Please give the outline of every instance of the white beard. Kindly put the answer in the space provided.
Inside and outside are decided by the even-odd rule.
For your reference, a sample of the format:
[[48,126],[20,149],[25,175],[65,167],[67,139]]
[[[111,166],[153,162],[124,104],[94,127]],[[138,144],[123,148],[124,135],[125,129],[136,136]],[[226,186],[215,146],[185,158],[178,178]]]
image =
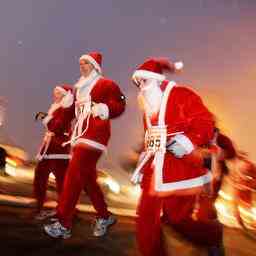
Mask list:
[[151,79],[146,81],[145,85],[141,90],[138,97],[139,103],[144,111],[150,116],[159,112],[162,99],[162,95],[163,95],[162,91],[160,87],[160,83],[156,80],[155,79]]
[[90,85],[94,84],[94,81],[99,78],[101,77],[99,73],[94,69],[95,70],[92,70],[89,76],[85,78],[86,77],[81,76],[77,83],[74,85],[77,90],[76,94],[77,98],[78,101],[82,101],[87,99],[89,97]]

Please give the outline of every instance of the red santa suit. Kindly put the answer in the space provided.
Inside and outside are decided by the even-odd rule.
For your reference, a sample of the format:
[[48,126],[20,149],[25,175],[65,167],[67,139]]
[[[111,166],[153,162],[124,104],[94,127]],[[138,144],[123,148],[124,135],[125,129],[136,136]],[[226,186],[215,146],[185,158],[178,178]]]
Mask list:
[[[135,83],[139,84],[146,81],[145,85],[141,90],[150,90],[151,83],[157,82],[161,89],[162,94],[159,106],[159,110],[154,113],[148,113],[155,107],[143,107],[146,109],[144,117],[145,123],[145,144],[146,151],[132,177],[132,181],[136,181],[143,175],[141,184],[142,192],[138,208],[137,233],[137,239],[139,248],[143,256],[165,255],[164,251],[161,244],[160,227],[160,216],[164,198],[174,194],[183,195],[199,193],[204,185],[210,182],[211,178],[211,174],[194,159],[191,153],[197,145],[205,144],[213,137],[213,117],[196,94],[188,88],[178,85],[174,81],[168,82],[162,74],[164,68],[172,72],[182,67],[180,63],[172,64],[163,60],[151,59],[140,66],[133,76]],[[177,142],[178,147],[172,148]],[[153,98],[157,94],[153,92]],[[179,211],[179,209],[173,209],[173,211]],[[150,99],[146,102],[150,104]]]
[[125,106],[125,98],[116,83],[111,80],[104,78],[101,74],[101,55],[98,53],[90,53],[79,58],[90,62],[95,68],[87,78],[81,77],[76,86],[76,111],[77,121],[75,125],[71,139],[72,151],[72,158],[69,165],[65,179],[63,190],[58,207],[58,215],[59,221],[63,227],[68,228],[72,227],[72,221],[75,210],[81,191],[85,189],[97,213],[97,217],[107,219],[109,215],[103,194],[96,180],[97,176],[96,164],[103,152],[106,151],[108,142],[111,134],[111,119],[119,116],[124,112]]
[[74,117],[74,99],[71,86],[66,85],[56,86],[55,89],[62,93],[63,97],[60,103],[53,103],[50,108],[46,117],[42,121],[46,128],[45,135],[39,151],[37,157],[39,161],[35,169],[34,180],[34,194],[37,201],[37,209],[39,213],[42,209],[46,195],[48,179],[51,172],[55,175],[57,191],[59,195],[62,190],[66,168],[67,168],[70,157],[70,148],[68,145],[62,146],[63,143],[69,140],[71,128],[71,122]]

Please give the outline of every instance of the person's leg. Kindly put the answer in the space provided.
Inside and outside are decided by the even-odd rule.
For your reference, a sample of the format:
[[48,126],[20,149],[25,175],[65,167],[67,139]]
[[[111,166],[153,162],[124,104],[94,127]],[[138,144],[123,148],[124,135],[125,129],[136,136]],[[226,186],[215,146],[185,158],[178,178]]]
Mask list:
[[57,159],[55,160],[54,161],[54,166],[53,171],[52,171],[55,177],[56,185],[56,190],[58,194],[58,201],[61,194],[63,188],[66,171],[68,167],[69,161],[70,160],[62,159]]
[[93,171],[92,169],[91,172],[88,176],[88,178],[84,188],[85,191],[88,195],[91,201],[93,206],[95,209],[97,213],[97,218],[108,218],[110,214],[107,209],[107,205],[105,201],[103,193],[97,181],[97,170]]
[[75,208],[79,198],[80,194],[86,183],[90,172],[96,170],[96,164],[102,152],[83,147],[77,146],[73,150],[73,155],[66,172],[63,189],[60,198],[58,208],[58,217],[61,224],[66,228],[71,228],[73,216],[75,212]]
[[77,146],[73,150],[73,154],[67,170],[65,176],[63,188],[60,196],[59,201],[57,208],[57,215],[58,221],[44,226],[44,231],[50,236],[56,238],[61,238],[68,239],[71,235],[71,231],[72,221],[76,210],[75,208],[79,198],[80,194],[86,183],[88,178],[88,174],[92,171],[96,169],[96,164],[102,152],[91,150],[93,149]]
[[46,198],[47,185],[49,177],[51,165],[51,160],[41,160],[37,165],[35,169],[34,175],[33,186],[34,197],[36,198],[37,202],[37,210],[38,214],[42,209]]
[[106,202],[105,202],[103,193],[98,183],[97,182],[97,173],[96,168],[95,171],[91,170],[90,174],[85,185],[85,191],[88,195],[97,213],[94,227],[93,232],[94,236],[98,236],[97,237],[105,235],[107,232],[108,228],[116,222],[116,218],[108,211]]
[[[53,174],[55,176],[56,190],[58,196],[57,199],[57,206],[59,201],[59,200],[61,192],[62,192],[64,181],[66,170],[68,166],[69,160],[63,159],[52,159],[51,162],[51,166],[50,170]],[[51,219],[52,221],[57,220],[57,215],[56,217],[57,211],[56,207],[55,209],[44,211],[43,210],[42,214],[44,217],[42,219],[51,217]]]
[[149,190],[146,185],[142,191],[141,197],[139,203],[137,211],[138,216],[137,221],[137,242],[139,250],[143,256],[156,256],[154,255],[164,256],[165,254],[162,241],[160,226],[160,217],[162,206],[162,200],[155,196],[149,195]]

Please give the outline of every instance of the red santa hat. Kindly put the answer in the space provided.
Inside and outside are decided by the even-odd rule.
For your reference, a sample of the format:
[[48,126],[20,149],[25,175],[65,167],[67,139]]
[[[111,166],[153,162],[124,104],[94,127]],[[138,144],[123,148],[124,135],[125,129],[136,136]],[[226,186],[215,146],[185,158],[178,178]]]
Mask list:
[[92,53],[85,54],[81,56],[79,60],[85,60],[89,62],[91,64],[92,64],[95,69],[101,74],[102,72],[101,65],[102,67],[102,54],[98,52],[90,52]]
[[133,74],[132,78],[136,83],[136,76],[137,78],[148,79],[155,79],[161,81],[165,80],[166,77],[162,74],[165,72],[172,73],[179,71],[183,68],[183,63],[181,62],[173,62],[169,60],[166,58],[153,58],[146,60],[143,64],[139,66]]
[[63,84],[61,85],[57,85],[55,88],[55,90],[57,90],[61,92],[64,97],[62,98],[61,103],[60,103],[62,107],[66,108],[71,106],[72,105],[74,101],[73,90],[72,86],[67,84]]

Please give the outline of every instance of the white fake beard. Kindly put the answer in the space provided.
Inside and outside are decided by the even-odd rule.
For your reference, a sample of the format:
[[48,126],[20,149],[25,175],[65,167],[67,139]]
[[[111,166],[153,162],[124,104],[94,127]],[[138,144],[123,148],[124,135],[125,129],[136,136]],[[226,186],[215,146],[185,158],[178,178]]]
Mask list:
[[138,99],[140,107],[150,116],[159,112],[162,99],[162,91],[160,87],[160,83],[156,80],[150,79],[151,80],[147,80],[144,86],[141,90],[138,96]]
[[98,77],[100,76],[98,72],[94,69],[93,69],[89,75],[88,77],[81,76],[77,83],[75,84],[75,88],[77,89],[81,89],[80,88],[89,86],[92,82],[93,81]]
[[89,96],[90,87],[96,79],[97,79],[101,76],[95,69],[93,70],[92,70],[89,76],[85,78],[86,77],[81,76],[79,80],[75,85],[76,90],[77,88],[76,97],[77,101],[90,101],[90,94]]

